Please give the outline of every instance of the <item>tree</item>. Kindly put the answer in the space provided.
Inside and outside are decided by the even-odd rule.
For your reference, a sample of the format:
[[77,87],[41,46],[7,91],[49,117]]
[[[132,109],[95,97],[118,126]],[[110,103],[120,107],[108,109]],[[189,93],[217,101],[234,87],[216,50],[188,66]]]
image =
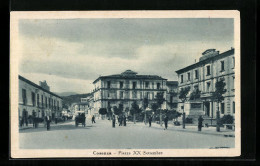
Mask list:
[[108,114],[107,113],[107,109],[105,108],[100,108],[99,110],[99,114],[101,114],[102,115],[102,119],[103,119],[103,115]]
[[149,103],[148,98],[144,98],[143,101],[143,107],[145,112],[144,116],[145,124],[145,126],[147,121],[145,120],[147,119],[146,114],[146,108],[147,108]]
[[195,89],[190,95],[190,99],[188,100],[195,100],[200,98],[200,94],[201,92],[197,89]]
[[138,114],[142,111],[141,110],[138,105],[136,101],[135,101],[130,105],[132,106],[130,110],[130,113],[133,115],[134,119],[133,117],[134,123],[135,125],[136,121],[136,114]]
[[116,107],[118,106],[113,106],[113,112],[115,115],[119,115],[120,114],[120,110]]
[[118,107],[119,114],[118,115],[122,114],[124,110],[124,108],[123,103],[120,103]]
[[216,131],[219,132],[220,130],[220,118],[219,105],[223,100],[224,102],[224,97],[223,95],[226,91],[225,87],[226,83],[224,82],[224,78],[222,78],[218,80],[217,81],[215,84],[215,90],[212,95],[212,100],[216,102],[217,102],[217,114],[216,118],[217,120],[217,124]]
[[187,96],[190,90],[190,87],[184,87],[186,88],[181,88],[180,92],[179,93],[179,98],[182,102],[183,104],[183,117],[182,122],[183,120],[182,125],[183,123],[183,128],[185,128],[185,118],[184,105],[188,98]]
[[160,115],[160,124],[162,127],[162,119],[161,110],[161,106],[165,100],[164,97],[164,93],[162,92],[158,93],[157,93],[156,97],[156,101],[158,105],[160,113],[159,117]]

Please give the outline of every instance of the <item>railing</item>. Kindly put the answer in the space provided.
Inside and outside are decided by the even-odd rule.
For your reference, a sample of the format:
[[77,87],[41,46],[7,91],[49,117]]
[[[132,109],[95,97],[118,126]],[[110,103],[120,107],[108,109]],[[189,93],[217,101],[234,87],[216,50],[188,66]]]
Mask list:
[[212,97],[213,93],[214,92],[204,92],[203,94],[202,92],[200,96],[203,98],[204,97]]

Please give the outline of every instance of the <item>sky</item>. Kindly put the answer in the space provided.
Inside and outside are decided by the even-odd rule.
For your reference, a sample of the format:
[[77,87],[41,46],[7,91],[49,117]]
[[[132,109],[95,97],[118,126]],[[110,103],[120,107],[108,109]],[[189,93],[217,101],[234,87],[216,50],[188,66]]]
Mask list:
[[95,19],[24,19],[19,21],[19,43],[21,47],[19,58],[19,74],[32,81],[38,84],[41,81],[46,80],[52,92],[62,92],[89,93],[93,88],[93,81],[101,75],[119,74],[129,69],[134,71],[139,74],[158,75],[171,81],[177,81],[178,77],[175,71],[197,62],[205,50],[213,48],[221,52],[224,52],[234,47],[234,23],[233,19],[225,18],[158,18],[160,19],[148,18],[144,19],[138,18],[133,19],[129,18],[123,19],[119,18],[107,19]]

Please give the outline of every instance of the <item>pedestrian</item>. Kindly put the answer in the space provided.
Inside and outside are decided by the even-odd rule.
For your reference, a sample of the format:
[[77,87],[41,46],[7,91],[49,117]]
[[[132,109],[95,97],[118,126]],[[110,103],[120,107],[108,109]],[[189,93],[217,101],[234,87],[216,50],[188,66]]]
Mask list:
[[121,114],[119,117],[119,126],[122,126],[122,122],[123,120]]
[[55,124],[59,123],[58,122],[56,115],[55,118]]
[[124,127],[125,125],[126,127],[126,116],[123,116]]
[[198,121],[198,131],[201,131],[202,125],[202,123],[204,119],[203,120],[202,116],[199,116]]
[[150,115],[148,119],[149,123],[149,127],[151,127],[152,120],[152,116]]
[[115,115],[113,115],[112,118],[112,127],[115,128],[115,124],[116,118],[115,120]]
[[167,129],[168,125],[168,116],[166,115],[164,119],[165,127],[165,129],[163,130]]
[[48,116],[46,116],[47,129],[48,130],[50,130],[50,117]]
[[96,123],[95,120],[95,116],[93,114],[92,119],[92,124],[95,123]]

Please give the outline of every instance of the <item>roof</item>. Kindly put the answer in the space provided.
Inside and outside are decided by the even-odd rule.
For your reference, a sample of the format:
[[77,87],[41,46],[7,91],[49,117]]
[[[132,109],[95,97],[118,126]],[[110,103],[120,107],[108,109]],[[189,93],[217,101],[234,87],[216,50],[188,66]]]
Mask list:
[[41,90],[48,93],[61,99],[63,98],[61,97],[56,94],[45,89],[40,86],[25,78],[19,75],[18,78],[23,81]]
[[160,77],[162,76],[154,75],[138,75],[137,73],[130,70],[126,70],[126,71],[120,74],[111,75],[105,76],[101,76],[96,79],[93,83],[97,82],[99,79],[106,78],[121,79],[152,79],[167,80],[167,79]]
[[[193,64],[188,66],[176,71],[177,74],[180,74],[184,72],[195,68],[200,65],[210,62],[212,60],[218,59],[221,58],[234,54],[234,48],[231,48],[231,50],[229,50],[220,54],[218,54],[212,57],[205,59]],[[208,51],[207,49],[206,51]]]

